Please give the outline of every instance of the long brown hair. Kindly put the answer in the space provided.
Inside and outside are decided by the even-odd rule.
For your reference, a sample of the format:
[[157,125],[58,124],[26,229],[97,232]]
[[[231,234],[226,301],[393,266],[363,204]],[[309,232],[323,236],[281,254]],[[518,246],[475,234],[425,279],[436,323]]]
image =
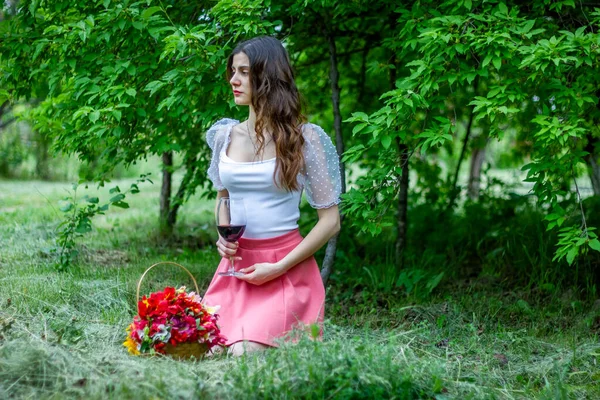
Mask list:
[[298,190],[299,186],[297,179],[298,174],[304,166],[303,148],[305,140],[302,134],[301,124],[306,121],[301,112],[301,104],[299,92],[294,80],[294,75],[287,52],[279,40],[268,36],[262,36],[248,40],[237,45],[228,59],[227,66],[227,77],[231,80],[233,58],[234,54],[243,53],[248,57],[250,65],[250,81],[252,92],[252,105],[256,114],[255,132],[258,144],[258,155],[264,149],[265,143],[264,131],[268,126],[272,131],[272,138],[276,146],[276,162],[274,178],[277,185],[289,191]]

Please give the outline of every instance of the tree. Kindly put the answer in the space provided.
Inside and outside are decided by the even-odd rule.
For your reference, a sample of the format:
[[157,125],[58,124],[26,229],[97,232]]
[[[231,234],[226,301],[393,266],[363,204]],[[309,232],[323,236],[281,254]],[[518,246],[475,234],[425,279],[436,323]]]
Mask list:
[[[222,1],[216,5],[212,2],[160,2],[98,1],[78,3],[57,0],[48,2],[22,1],[21,10],[5,26],[1,49],[2,86],[11,100],[35,95],[31,88],[40,82],[48,82],[49,94],[30,116],[35,128],[53,139],[55,149],[78,155],[82,161],[100,160],[100,174],[94,178],[102,184],[109,178],[114,167],[121,163],[126,165],[153,154],[162,155],[164,174],[160,214],[162,233],[168,235],[174,226],[179,207],[197,188],[207,182],[204,166],[210,151],[204,142],[203,133],[217,118],[230,112],[230,104],[224,101],[229,92],[225,79],[225,60],[233,43],[240,39],[240,26],[245,27],[244,34],[255,35],[272,30],[274,24],[262,18],[262,8],[257,1],[238,2]],[[186,171],[180,186],[173,197],[171,192],[172,152],[180,152]]]
[[[447,2],[440,5],[425,1],[410,8],[400,7],[397,11],[399,31],[394,42],[406,67],[394,90],[383,95],[384,105],[373,114],[355,113],[350,121],[358,123],[353,132],[364,137],[367,144],[354,146],[346,152],[346,161],[358,161],[371,146],[382,145],[386,152],[380,153],[379,162],[368,177],[358,181],[359,188],[348,193],[349,212],[362,230],[376,234],[386,225],[385,212],[397,196],[400,183],[396,178],[398,166],[391,145],[396,139],[422,154],[437,146],[442,146],[456,138],[458,116],[448,112],[447,99],[454,98],[456,93],[474,92],[473,86],[477,79],[486,90],[485,95],[471,95],[470,102],[474,115],[473,123],[489,123],[489,136],[501,140],[505,127],[512,126],[516,115],[523,114],[531,134],[529,138],[533,143],[533,161],[523,167],[528,171],[528,181],[534,182],[533,191],[541,203],[548,204],[552,210],[547,217],[549,229],[558,229],[560,238],[555,259],[565,258],[570,263],[589,248],[600,250],[600,243],[592,229],[584,221],[567,226],[562,226],[572,213],[580,209],[578,190],[572,191],[568,189],[576,176],[576,166],[585,161],[582,146],[588,133],[599,134],[591,128],[598,117],[596,92],[599,78],[592,67],[599,57],[597,44],[600,13],[572,7],[572,2],[538,2],[522,7],[518,3],[494,2]],[[565,201],[571,205],[570,210],[563,207]],[[582,27],[580,15],[586,16]]]

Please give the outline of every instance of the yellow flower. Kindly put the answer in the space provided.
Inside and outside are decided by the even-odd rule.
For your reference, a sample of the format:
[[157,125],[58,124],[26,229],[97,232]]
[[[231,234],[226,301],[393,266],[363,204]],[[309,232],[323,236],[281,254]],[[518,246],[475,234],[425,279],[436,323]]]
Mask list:
[[129,335],[123,345],[129,350],[127,351],[133,355],[139,355],[140,353],[137,347],[137,344]]

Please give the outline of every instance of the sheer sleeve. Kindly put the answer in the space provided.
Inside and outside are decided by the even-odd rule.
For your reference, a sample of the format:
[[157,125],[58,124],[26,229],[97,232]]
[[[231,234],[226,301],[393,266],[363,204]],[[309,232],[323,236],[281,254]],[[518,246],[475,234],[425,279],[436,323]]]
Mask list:
[[206,140],[212,152],[210,163],[207,173],[209,178],[217,191],[224,190],[225,188],[221,181],[219,173],[219,164],[220,154],[224,146],[228,145],[229,139],[229,131],[233,125],[239,122],[232,119],[225,118],[218,121],[210,127],[206,134]]
[[305,169],[303,174],[305,191],[309,204],[314,208],[328,208],[340,202],[341,186],[341,177],[339,163],[339,158],[336,149],[328,135],[319,126],[312,124],[306,124],[303,129],[305,141],[305,149],[304,153],[305,161]]

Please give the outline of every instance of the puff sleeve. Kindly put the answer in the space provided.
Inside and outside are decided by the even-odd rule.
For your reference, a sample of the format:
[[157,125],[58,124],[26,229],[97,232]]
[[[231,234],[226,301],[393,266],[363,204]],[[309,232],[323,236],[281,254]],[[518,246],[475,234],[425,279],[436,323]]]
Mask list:
[[221,152],[225,145],[225,148],[229,142],[229,132],[232,126],[236,124],[238,121],[231,119],[225,118],[218,121],[210,127],[206,134],[206,140],[212,152],[212,154],[207,174],[213,185],[217,191],[224,190],[225,188],[221,181],[219,173],[219,161]]
[[305,124],[303,128],[303,132],[305,140],[305,148],[304,152],[305,162],[305,169],[303,174],[305,191],[308,202],[312,207],[318,209],[327,208],[340,203],[341,185],[341,177],[339,163],[339,158],[336,149],[328,135],[324,132],[322,128],[314,124]]

